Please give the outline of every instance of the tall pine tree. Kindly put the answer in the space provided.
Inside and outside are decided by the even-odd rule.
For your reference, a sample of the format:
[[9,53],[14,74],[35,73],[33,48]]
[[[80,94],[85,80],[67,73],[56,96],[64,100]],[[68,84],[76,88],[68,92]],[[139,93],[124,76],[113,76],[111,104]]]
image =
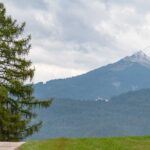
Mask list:
[[0,2],[0,141],[18,141],[36,132],[41,128],[42,122],[39,122],[35,124],[32,124],[32,119],[36,117],[36,113],[33,112],[33,109],[37,107],[47,107],[50,105],[50,101],[41,101],[36,99],[32,96],[33,90],[32,84],[25,84],[25,81],[29,80],[31,81],[33,77],[34,73],[34,69],[31,67],[32,63],[30,60],[27,60],[27,56],[31,47],[30,42],[31,36],[24,37],[23,35],[25,23],[19,25],[16,20],[13,20],[10,16],[6,16],[6,11],[3,4]]

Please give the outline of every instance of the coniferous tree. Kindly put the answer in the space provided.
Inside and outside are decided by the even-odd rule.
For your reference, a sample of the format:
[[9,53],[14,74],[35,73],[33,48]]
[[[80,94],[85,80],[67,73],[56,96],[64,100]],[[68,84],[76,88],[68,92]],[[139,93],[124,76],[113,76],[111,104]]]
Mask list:
[[42,124],[42,122],[40,122],[33,124],[31,122],[32,119],[36,117],[36,113],[33,112],[33,109],[37,107],[48,107],[51,101],[41,101],[36,99],[32,96],[33,90],[32,84],[25,84],[25,81],[29,80],[31,81],[34,74],[34,70],[31,66],[32,62],[25,57],[27,56],[31,47],[30,42],[31,36],[24,37],[23,35],[25,23],[19,25],[16,20],[13,20],[10,16],[6,16],[6,11],[3,4],[0,2],[0,141],[18,141],[38,131]]

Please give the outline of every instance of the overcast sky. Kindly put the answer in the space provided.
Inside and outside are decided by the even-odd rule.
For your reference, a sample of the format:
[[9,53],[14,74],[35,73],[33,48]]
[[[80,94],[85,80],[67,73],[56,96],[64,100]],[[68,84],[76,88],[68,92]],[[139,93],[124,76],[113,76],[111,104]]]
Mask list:
[[[141,50],[150,45],[150,0],[29,0],[0,0],[0,1],[4,3],[7,10],[7,14],[18,20],[18,22],[26,21],[26,30],[25,32],[32,35],[32,48],[29,57],[32,61],[36,69],[34,80],[34,82],[44,81],[57,78],[63,78],[84,73],[88,71],[106,64],[114,62],[127,55],[130,55],[135,52]],[[143,50],[146,54],[150,55],[150,48]]]

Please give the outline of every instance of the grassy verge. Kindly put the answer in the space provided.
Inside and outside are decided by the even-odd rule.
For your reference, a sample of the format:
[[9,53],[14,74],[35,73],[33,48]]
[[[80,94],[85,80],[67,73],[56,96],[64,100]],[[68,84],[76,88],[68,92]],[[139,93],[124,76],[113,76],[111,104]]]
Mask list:
[[26,143],[19,148],[19,150],[150,150],[150,137],[146,136],[148,137],[129,137],[111,138],[63,138],[46,140],[36,141],[30,141]]

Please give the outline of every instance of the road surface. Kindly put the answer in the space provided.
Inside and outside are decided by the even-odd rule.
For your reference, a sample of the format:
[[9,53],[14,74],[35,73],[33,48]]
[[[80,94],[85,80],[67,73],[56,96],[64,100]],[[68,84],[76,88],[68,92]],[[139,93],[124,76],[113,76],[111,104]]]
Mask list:
[[25,142],[0,142],[0,150],[15,150]]

